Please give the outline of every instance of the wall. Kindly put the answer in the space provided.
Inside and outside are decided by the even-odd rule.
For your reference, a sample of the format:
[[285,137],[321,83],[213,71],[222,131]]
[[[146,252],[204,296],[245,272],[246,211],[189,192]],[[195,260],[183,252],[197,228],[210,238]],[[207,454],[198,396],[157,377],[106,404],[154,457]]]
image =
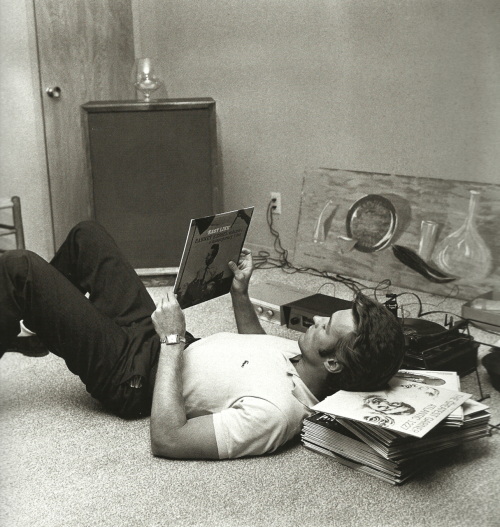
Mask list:
[[[0,141],[1,145],[0,168],[0,197],[20,196],[25,234],[26,247],[49,259],[53,254],[54,249],[44,142],[34,25],[33,6],[31,0],[0,0],[0,79]],[[15,243],[12,236],[2,238],[2,247],[13,248]],[[4,210],[2,220],[9,218]]]
[[298,218],[302,177],[306,167],[332,167],[438,178],[498,182],[500,161],[500,3],[496,0],[298,0],[168,0],[134,0],[134,16],[141,55],[156,57],[170,97],[212,96],[217,102],[219,132],[222,149],[225,204],[227,210],[249,205],[257,206],[248,241],[272,245],[264,216],[270,191],[281,191],[284,212],[275,225],[282,234],[284,247],[293,248]]

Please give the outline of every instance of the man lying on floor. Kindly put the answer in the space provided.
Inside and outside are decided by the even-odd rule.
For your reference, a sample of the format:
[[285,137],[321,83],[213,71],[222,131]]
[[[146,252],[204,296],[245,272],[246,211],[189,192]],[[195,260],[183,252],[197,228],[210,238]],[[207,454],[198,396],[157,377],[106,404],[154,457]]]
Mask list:
[[0,354],[28,339],[17,337],[21,321],[50,351],[64,359],[70,371],[79,376],[90,394],[116,415],[128,419],[151,415],[151,447],[154,455],[172,458],[224,459],[272,452],[300,432],[302,420],[311,413],[310,408],[323,398],[339,389],[370,391],[383,387],[399,368],[403,357],[404,337],[397,319],[383,306],[358,293],[350,310],[336,312],[329,318],[315,317],[315,323],[297,341],[266,335],[248,298],[248,285],[253,269],[251,252],[244,250],[237,265],[230,261],[234,277],[231,294],[239,334],[221,333],[197,340],[186,331],[184,315],[173,294],[169,294],[156,307],[136,272],[124,258],[108,233],[96,222],[84,222],[74,227],[50,264],[32,252],[23,250],[10,251],[0,256]]

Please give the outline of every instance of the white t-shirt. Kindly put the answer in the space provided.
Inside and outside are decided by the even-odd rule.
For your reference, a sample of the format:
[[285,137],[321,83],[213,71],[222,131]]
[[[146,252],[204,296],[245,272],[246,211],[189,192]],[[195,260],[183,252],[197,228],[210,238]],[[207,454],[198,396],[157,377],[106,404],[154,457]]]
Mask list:
[[303,419],[312,414],[309,408],[318,402],[300,378],[289,359],[300,354],[298,342],[275,336],[219,333],[192,343],[184,352],[183,379],[183,390],[187,417],[191,418],[208,413],[213,413],[216,438],[220,458],[234,458],[249,455],[258,455],[273,451],[300,432]]

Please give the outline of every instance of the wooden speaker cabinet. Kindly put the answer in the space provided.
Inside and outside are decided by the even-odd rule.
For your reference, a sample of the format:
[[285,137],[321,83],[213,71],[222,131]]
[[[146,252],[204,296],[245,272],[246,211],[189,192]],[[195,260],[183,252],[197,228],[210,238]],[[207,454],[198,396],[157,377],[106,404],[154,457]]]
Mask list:
[[136,269],[149,270],[148,274],[162,274],[162,269],[178,267],[191,219],[211,215],[221,211],[222,198],[218,173],[215,104],[212,98],[166,99],[147,102],[131,101],[103,101],[89,102],[81,106],[84,129],[86,137],[88,166],[90,177],[91,216],[109,231],[125,255]]

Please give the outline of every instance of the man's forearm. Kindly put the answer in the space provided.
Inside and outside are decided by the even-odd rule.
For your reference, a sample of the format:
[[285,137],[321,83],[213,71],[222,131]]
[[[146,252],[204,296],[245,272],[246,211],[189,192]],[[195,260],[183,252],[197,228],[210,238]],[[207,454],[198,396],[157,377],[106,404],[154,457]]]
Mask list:
[[231,291],[231,295],[237,327],[240,334],[265,334],[265,332],[261,325],[254,308],[247,293],[243,293]]
[[[213,419],[213,415],[202,415],[187,420],[183,390],[183,356],[184,344],[178,344],[161,344],[152,403],[150,427],[152,453],[157,456],[176,458],[218,459],[219,455]],[[162,340],[171,336],[185,336],[185,318],[173,292],[167,291],[166,297],[162,298],[151,317],[156,332]]]
[[182,355],[184,343],[171,345],[162,344],[160,353],[152,403],[151,418],[151,439],[153,451],[162,448],[166,442],[175,442],[176,433],[187,421],[182,390],[183,386],[182,379]]

